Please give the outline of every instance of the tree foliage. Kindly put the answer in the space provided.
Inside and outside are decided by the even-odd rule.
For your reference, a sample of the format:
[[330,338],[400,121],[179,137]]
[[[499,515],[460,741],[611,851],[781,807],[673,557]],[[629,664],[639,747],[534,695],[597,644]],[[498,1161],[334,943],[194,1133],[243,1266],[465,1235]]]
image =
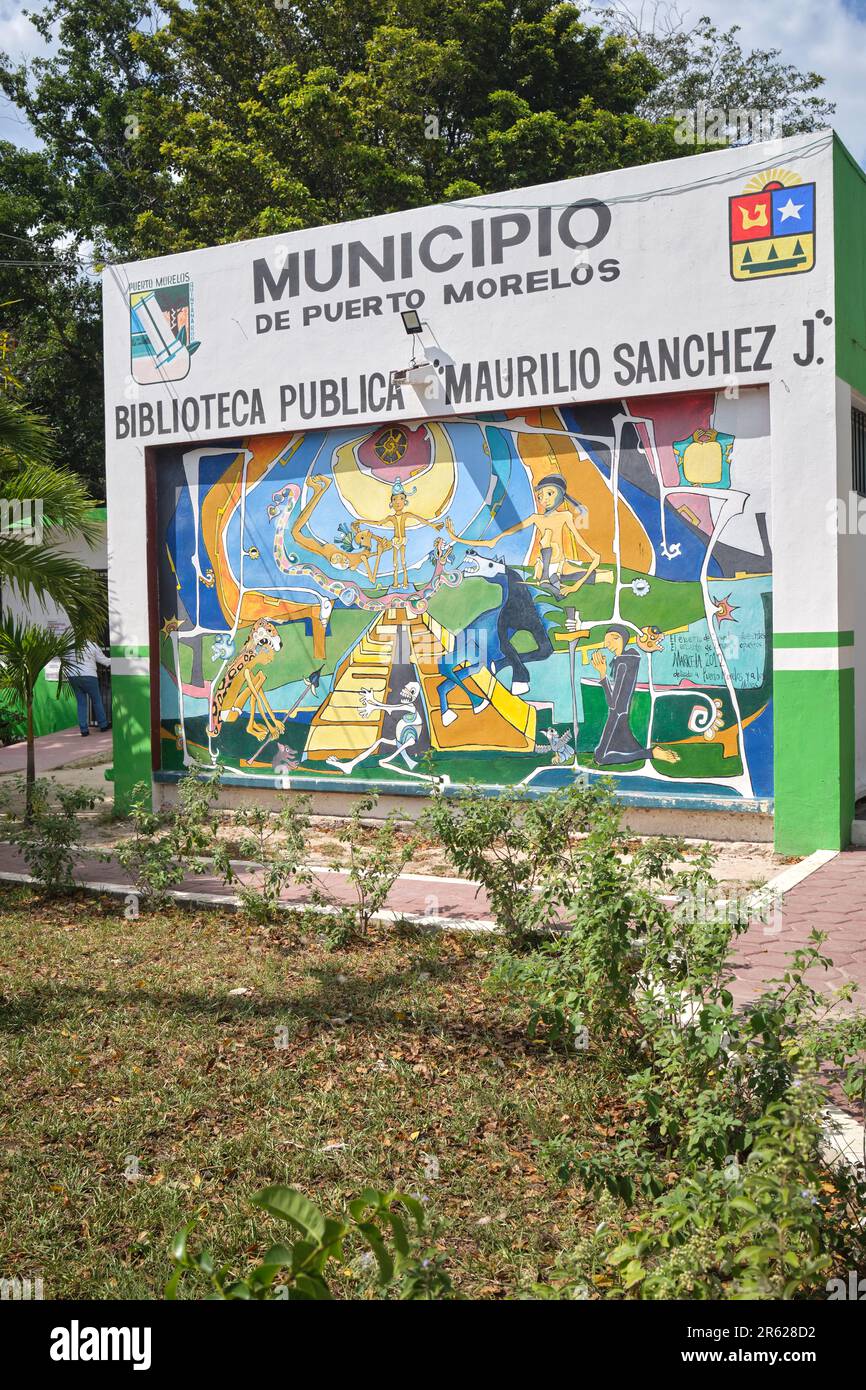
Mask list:
[[766,113],[773,136],[787,136],[814,131],[828,125],[836,107],[820,93],[825,79],[814,71],[803,72],[782,60],[780,48],[742,50],[739,25],[721,30],[705,15],[689,26],[678,6],[659,0],[653,5],[616,3],[601,13],[610,32],[624,38],[645,55],[658,71],[661,79],[638,107],[639,114],[650,121],[662,121],[680,111],[695,111],[699,104],[725,112],[759,110]]
[[[26,602],[49,600],[66,611],[77,636],[83,639],[99,634],[105,617],[105,598],[95,572],[63,551],[62,542],[80,538],[92,546],[98,537],[98,526],[91,518],[92,502],[82,481],[52,464],[53,436],[43,420],[0,393],[0,494],[11,517],[18,511],[17,524],[5,525],[0,536],[0,579]],[[37,521],[30,504],[38,501],[42,510]]]
[[102,390],[102,350],[99,284],[87,271],[87,250],[82,237],[74,232],[64,181],[44,152],[25,151],[0,141],[0,331],[3,335],[4,384],[12,399],[23,398],[33,410],[52,422],[57,438],[57,462],[82,478],[96,497],[103,497]]
[[743,53],[735,28],[722,33],[705,19],[689,30],[663,2],[636,17],[620,4],[605,12],[551,0],[267,0],[45,0],[29,19],[52,45],[52,55],[20,64],[0,57],[0,85],[23,112],[42,145],[36,153],[0,144],[0,325],[15,341],[14,369],[29,402],[57,426],[63,460],[100,491],[102,451],[99,297],[93,262],[128,260],[367,216],[695,153],[701,144],[678,142],[676,112],[703,102],[724,108],[761,106],[778,114],[780,132],[804,131],[825,123],[832,108],[819,94],[822,78],[782,63],[776,50]]
[[57,55],[3,70],[3,85],[27,115],[57,167],[67,174],[71,217],[77,229],[117,256],[153,254],[391,211],[430,202],[664,158],[677,154],[670,122],[656,124],[633,115],[658,80],[652,64],[636,46],[585,21],[577,7],[548,0],[447,0],[434,7],[416,0],[304,0],[292,5],[266,0],[167,0],[159,12],[141,0],[48,0],[35,21],[45,35],[57,28]]

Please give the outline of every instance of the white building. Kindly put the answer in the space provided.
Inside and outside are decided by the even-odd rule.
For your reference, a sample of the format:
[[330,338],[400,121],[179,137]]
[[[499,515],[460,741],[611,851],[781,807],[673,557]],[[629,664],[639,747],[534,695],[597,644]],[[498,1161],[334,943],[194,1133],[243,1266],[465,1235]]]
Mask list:
[[609,775],[638,826],[769,839],[791,854],[846,844],[866,774],[865,546],[859,524],[866,497],[866,180],[834,136],[826,132],[106,269],[105,276],[106,415],[116,794],[121,805],[142,776],[168,785],[193,763],[221,765],[225,790],[308,789],[337,812],[357,790],[406,799],[471,782],[541,791]]

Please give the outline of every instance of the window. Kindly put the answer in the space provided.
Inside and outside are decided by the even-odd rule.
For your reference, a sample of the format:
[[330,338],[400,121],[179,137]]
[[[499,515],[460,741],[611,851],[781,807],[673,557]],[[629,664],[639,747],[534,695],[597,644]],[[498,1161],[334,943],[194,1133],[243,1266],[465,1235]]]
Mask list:
[[866,497],[866,412],[853,406],[852,411],[852,454],[853,488],[860,497]]

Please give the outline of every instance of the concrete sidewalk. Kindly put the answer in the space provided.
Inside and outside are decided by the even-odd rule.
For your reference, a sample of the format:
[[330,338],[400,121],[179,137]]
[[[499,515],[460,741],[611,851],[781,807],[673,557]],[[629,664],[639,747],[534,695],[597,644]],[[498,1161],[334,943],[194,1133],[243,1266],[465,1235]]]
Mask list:
[[[111,729],[104,732],[92,728],[89,737],[83,738],[77,726],[54,733],[38,737],[35,741],[36,772],[38,777],[49,771],[60,769],[82,758],[103,755],[106,762],[110,762],[113,752]],[[22,741],[0,748],[0,775],[7,773],[23,773],[26,768],[26,742]]]

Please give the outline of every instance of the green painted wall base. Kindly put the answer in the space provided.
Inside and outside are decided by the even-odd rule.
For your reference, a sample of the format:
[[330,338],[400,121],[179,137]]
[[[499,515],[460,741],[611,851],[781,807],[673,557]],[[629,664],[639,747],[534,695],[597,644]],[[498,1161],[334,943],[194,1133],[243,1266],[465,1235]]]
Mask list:
[[819,849],[843,849],[849,842],[854,809],[854,670],[776,670],[774,674],[775,780],[775,849],[780,854],[805,855]]
[[[43,671],[37,679],[34,691],[34,729],[36,736],[50,734],[77,726],[77,706],[74,694],[67,686],[58,698],[58,682],[46,680]],[[19,739],[24,739],[26,735],[26,721],[23,717],[13,726],[15,735]]]
[[150,727],[150,684],[148,675],[126,675],[114,673],[112,681],[114,803],[116,813],[125,814],[130,810],[133,789],[140,782],[151,783],[152,773]]
[[52,733],[77,726],[77,704],[74,693],[67,687],[57,698],[58,683],[46,681],[43,671],[38,678],[34,692],[34,725],[37,736]]

